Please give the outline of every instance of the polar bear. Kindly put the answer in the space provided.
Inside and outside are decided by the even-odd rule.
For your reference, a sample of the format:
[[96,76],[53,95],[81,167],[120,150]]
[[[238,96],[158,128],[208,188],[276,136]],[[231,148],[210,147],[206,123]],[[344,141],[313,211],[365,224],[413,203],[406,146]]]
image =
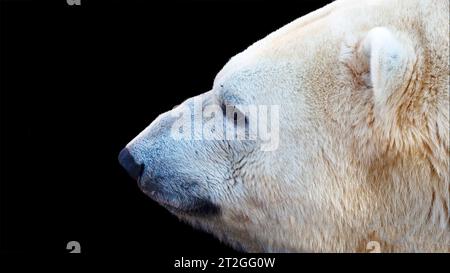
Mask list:
[[211,90],[191,99],[158,117],[120,152],[119,161],[146,194],[183,220],[216,236],[237,249],[250,252],[366,252],[372,245],[382,252],[450,252],[449,187],[449,0],[338,0],[296,20],[262,39],[231,59],[216,76]]

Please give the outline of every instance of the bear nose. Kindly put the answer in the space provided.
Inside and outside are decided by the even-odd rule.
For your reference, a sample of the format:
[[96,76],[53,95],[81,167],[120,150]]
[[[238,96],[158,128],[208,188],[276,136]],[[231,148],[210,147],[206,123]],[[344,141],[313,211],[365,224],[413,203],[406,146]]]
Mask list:
[[133,179],[138,180],[138,179],[142,172],[144,165],[142,164],[138,164],[127,148],[123,148],[119,154],[118,158],[119,162],[121,165],[128,173]]

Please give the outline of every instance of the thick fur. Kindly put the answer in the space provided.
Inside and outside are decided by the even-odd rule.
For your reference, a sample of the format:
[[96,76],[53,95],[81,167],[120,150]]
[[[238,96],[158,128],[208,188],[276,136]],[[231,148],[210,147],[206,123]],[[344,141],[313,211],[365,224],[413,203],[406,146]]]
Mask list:
[[[237,248],[252,252],[365,252],[369,241],[379,241],[382,252],[450,252],[449,180],[449,0],[339,0],[289,24],[259,41],[231,59],[217,76],[212,90],[200,96],[222,102],[228,98],[239,97],[241,104],[281,105],[279,148],[271,152],[260,151],[254,144],[235,142],[187,142],[170,140],[162,131],[169,130],[167,120],[174,110],[161,116],[127,146],[133,155],[151,169],[157,150],[159,159],[172,175],[187,177],[199,184],[193,195],[205,196],[220,207],[220,217],[196,217],[180,213],[178,217],[214,234]],[[171,189],[180,191],[173,181]],[[152,171],[145,171],[144,176],[149,176]]]

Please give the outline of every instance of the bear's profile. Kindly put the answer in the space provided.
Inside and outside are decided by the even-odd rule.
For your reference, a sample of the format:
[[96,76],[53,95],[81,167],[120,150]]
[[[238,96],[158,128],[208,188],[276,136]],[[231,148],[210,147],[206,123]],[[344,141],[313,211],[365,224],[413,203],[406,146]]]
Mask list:
[[250,252],[365,252],[376,242],[381,252],[450,252],[449,182],[449,0],[338,0],[279,29],[232,58],[217,75],[211,90],[188,100],[172,110],[161,115],[123,149],[118,159],[145,193],[182,219],[213,234],[235,247]]

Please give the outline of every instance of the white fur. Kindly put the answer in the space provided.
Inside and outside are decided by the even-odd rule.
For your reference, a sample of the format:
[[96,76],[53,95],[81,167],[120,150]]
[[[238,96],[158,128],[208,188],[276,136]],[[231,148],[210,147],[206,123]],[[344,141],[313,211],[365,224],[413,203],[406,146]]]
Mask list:
[[291,251],[342,252],[365,251],[370,241],[379,241],[382,252],[426,251],[450,251],[449,194],[449,36],[449,0],[338,0],[327,6],[295,21],[262,39],[231,59],[217,76],[212,91],[201,96],[219,101],[230,95],[240,98],[241,104],[280,105],[280,138],[278,150],[263,153],[250,143],[213,143],[173,142],[155,134],[164,127],[156,124],[128,146],[137,157],[152,163],[154,147],[158,147],[158,161],[169,165],[170,172],[188,176],[203,186],[200,194],[207,194],[223,211],[218,218],[200,218],[179,214],[182,219],[213,233],[226,242],[249,251]]

